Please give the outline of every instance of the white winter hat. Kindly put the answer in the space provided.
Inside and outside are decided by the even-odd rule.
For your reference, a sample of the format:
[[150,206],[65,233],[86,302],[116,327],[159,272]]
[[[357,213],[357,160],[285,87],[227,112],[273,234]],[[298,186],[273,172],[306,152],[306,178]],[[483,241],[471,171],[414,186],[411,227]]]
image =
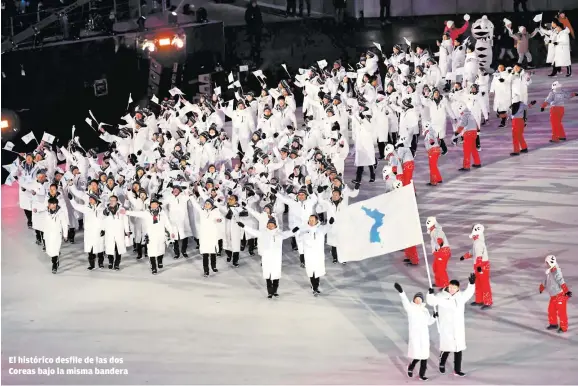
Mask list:
[[512,23],[509,19],[505,18],[503,19],[504,25],[511,25]]
[[389,176],[393,175],[393,167],[389,165],[385,165],[382,171],[383,178],[384,182],[387,178]]
[[471,233],[469,237],[473,239],[476,236],[483,236],[485,228],[484,227],[482,224],[477,224],[473,226]]
[[482,18],[482,20],[488,20],[488,19],[487,15],[483,15]]
[[432,217],[428,217],[426,221],[426,225],[427,233],[429,234],[431,233],[430,229],[435,226],[437,225],[437,221],[436,217],[430,216]]
[[446,22],[446,26],[449,28],[451,28],[454,24],[455,23],[451,20],[449,20]]
[[553,268],[557,266],[557,260],[555,256],[553,255],[548,255],[545,259],[546,263],[548,264],[550,268]]
[[554,83],[553,81],[551,88],[552,86],[552,90],[558,89],[562,87],[561,83],[557,81],[555,81]]
[[518,30],[520,34],[521,33],[524,33],[526,31],[526,27],[522,26],[520,26]]
[[391,144],[387,144],[384,149],[384,154],[387,156],[393,153],[395,150],[394,146]]

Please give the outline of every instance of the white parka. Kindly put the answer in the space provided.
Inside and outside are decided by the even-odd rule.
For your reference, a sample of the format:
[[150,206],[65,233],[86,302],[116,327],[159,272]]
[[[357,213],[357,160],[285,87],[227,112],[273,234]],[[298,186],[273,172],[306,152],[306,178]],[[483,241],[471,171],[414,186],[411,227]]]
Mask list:
[[126,240],[129,233],[129,222],[127,216],[124,214],[120,214],[118,211],[114,216],[111,212],[107,215],[103,214],[101,225],[105,233],[104,237],[105,251],[107,255],[115,256],[115,246],[119,255],[125,254],[127,250]]
[[175,237],[178,241],[189,237],[193,235],[190,223],[188,211],[188,205],[190,198],[187,193],[184,191],[177,196],[171,195],[167,197],[164,203],[171,223],[171,225],[175,232]]
[[218,243],[220,231],[220,224],[223,220],[219,210],[215,207],[209,210],[202,207],[201,206],[194,195],[189,198],[194,208],[199,214],[199,228],[197,231],[197,236],[199,240],[201,254],[216,254],[218,250]]
[[355,145],[355,166],[371,166],[375,164],[375,152],[373,128],[371,123],[365,119],[361,120],[355,115],[352,119],[352,125],[353,131],[352,135]]
[[299,232],[303,241],[303,252],[305,260],[305,265],[307,274],[310,278],[314,276],[317,278],[324,276],[326,274],[325,267],[325,254],[324,250],[325,242],[325,236],[328,229],[327,225],[319,225],[311,226],[307,224],[303,226],[303,229],[300,229]]
[[147,252],[150,257],[157,257],[165,254],[166,242],[165,231],[169,233],[171,236],[175,234],[167,215],[166,212],[159,208],[159,212],[157,216],[157,222],[155,223],[152,213],[149,211],[127,211],[124,213],[128,216],[138,217],[144,220],[146,233],[148,236]]
[[245,226],[244,230],[252,238],[258,238],[259,248],[259,253],[262,258],[262,270],[263,278],[266,279],[276,280],[281,278],[282,264],[282,248],[283,240],[289,238],[294,234],[290,231],[282,231],[277,228],[270,230],[266,228],[259,231]]
[[436,295],[427,293],[426,298],[427,303],[432,306],[438,306],[440,334],[440,351],[445,352],[458,352],[466,349],[465,321],[464,318],[465,305],[475,293],[475,284],[469,284],[465,291],[459,291],[452,296],[446,291],[442,291]]
[[47,211],[40,212],[44,218],[42,222],[46,225],[44,232],[44,239],[46,247],[46,254],[51,257],[58,256],[60,253],[63,237],[66,237],[68,230],[68,218],[66,212],[59,208],[54,214]]
[[81,205],[72,200],[71,199],[71,204],[76,211],[83,213],[84,217],[84,252],[97,254],[104,251],[104,237],[101,236],[102,224],[102,215],[103,207],[100,203],[93,207],[89,205]]
[[427,360],[430,356],[430,347],[429,326],[435,323],[435,319],[430,315],[425,302],[418,304],[410,302],[405,292],[399,294],[401,298],[403,307],[407,314],[408,318],[408,359]]
[[21,189],[19,189],[19,204],[21,209],[28,210],[32,210],[32,201],[33,197],[30,191],[26,190],[26,186],[35,182],[36,178],[36,174],[38,169],[36,165],[32,163],[32,167],[28,170],[22,167],[23,163],[19,164],[18,172],[19,184]]

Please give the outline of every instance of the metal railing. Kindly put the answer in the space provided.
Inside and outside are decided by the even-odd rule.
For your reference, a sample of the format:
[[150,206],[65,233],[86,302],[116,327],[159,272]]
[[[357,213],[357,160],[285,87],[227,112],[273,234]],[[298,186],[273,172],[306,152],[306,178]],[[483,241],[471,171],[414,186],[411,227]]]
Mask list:
[[[85,5],[81,6],[66,14],[63,14],[59,21],[50,25],[39,32],[43,39],[51,38],[65,35],[75,29],[81,31],[85,34],[94,31],[103,31],[112,26],[116,22],[126,20],[137,17],[139,12],[138,6],[134,6],[134,1],[128,0],[105,0],[101,1],[92,1]],[[39,6],[36,10],[24,9],[24,13],[21,8],[10,9],[7,7],[2,10],[2,27],[1,29],[2,39],[9,39],[20,32],[34,25],[52,14],[58,13],[67,7],[45,8]],[[69,32],[65,31],[64,24],[68,24],[68,28]],[[140,4],[140,0],[136,3]]]

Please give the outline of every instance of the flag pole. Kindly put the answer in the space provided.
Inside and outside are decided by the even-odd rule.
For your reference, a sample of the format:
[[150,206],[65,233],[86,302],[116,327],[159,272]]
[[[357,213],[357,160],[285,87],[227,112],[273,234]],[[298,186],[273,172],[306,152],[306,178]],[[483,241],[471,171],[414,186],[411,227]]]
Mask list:
[[[425,248],[425,243],[422,238],[422,247],[425,263],[428,280],[429,284],[428,292],[429,294],[429,288],[433,288],[430,271],[429,264],[427,257],[426,246]],[[439,333],[440,330],[439,323],[439,318],[435,318],[436,320],[436,325]],[[433,306],[434,312],[437,312],[437,306]]]

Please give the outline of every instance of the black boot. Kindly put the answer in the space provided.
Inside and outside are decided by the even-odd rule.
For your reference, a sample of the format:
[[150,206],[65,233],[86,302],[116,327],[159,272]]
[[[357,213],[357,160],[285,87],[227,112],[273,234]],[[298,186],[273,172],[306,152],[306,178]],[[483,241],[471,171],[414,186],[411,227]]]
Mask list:
[[74,228],[69,228],[68,235],[68,239],[69,243],[74,244],[75,242],[75,234],[76,232]]
[[254,250],[255,248],[255,239],[252,238],[247,241],[249,254],[250,256],[254,256],[255,254]]
[[462,352],[460,351],[454,353],[454,369],[455,375],[462,377],[466,376],[465,375],[465,373],[463,373],[461,368],[462,360]]
[[447,146],[443,138],[442,137],[439,141],[440,147],[442,151],[441,155],[443,155],[447,154],[448,150]]
[[59,265],[59,261],[58,256],[55,256],[51,258],[52,264],[52,273],[55,274],[57,273],[57,270]]
[[413,377],[413,372],[416,365],[416,364],[420,361],[416,359],[412,360],[412,361],[408,367],[407,371],[408,377]]
[[187,253],[186,253],[188,245],[188,238],[184,238],[186,239],[183,239],[181,247],[181,251],[182,255],[184,258],[188,258],[189,257]]
[[571,66],[567,66],[567,72],[566,77],[570,77],[572,74],[572,70]]
[[295,237],[292,237],[291,239],[291,243],[292,249],[293,251],[297,251],[298,249],[297,242]]
[[163,261],[164,255],[161,255],[157,257],[158,268],[161,269],[165,266],[163,266]]
[[86,269],[90,270],[94,270],[95,268],[95,263],[96,255],[93,253],[89,253],[88,255],[89,267]]
[[143,255],[142,253],[143,251],[143,247],[141,243],[138,243],[136,244],[137,248],[137,260],[138,260],[142,259]]
[[301,254],[299,255],[300,263],[301,268],[305,268],[305,263],[304,254]]
[[138,249],[136,241],[133,241],[133,252],[137,252]]
[[232,252],[229,250],[225,250],[225,252],[227,256],[227,260],[225,261],[230,262],[231,262],[232,258]]
[[222,256],[223,246],[223,240],[221,239],[219,240],[218,241],[218,250],[217,254],[219,257]]
[[149,259],[150,259],[150,263],[151,269],[152,274],[155,275],[157,274],[157,261],[156,257],[151,256]]
[[239,267],[239,252],[233,252],[232,257],[233,266],[235,267]]
[[112,255],[107,255],[108,259],[108,269],[113,269],[114,265],[114,256]]
[[84,228],[84,223],[83,219],[80,219],[78,220],[79,224],[79,231],[82,231]]
[[194,239],[196,243],[196,249],[200,249],[200,243],[198,238],[194,238]]
[[211,268],[214,273],[218,272],[218,269],[216,267],[216,254],[211,254],[210,257]]
[[272,280],[270,279],[266,279],[266,283],[267,289],[268,297],[270,300],[273,296],[273,292],[272,287],[273,287]]
[[420,363],[420,367],[419,376],[420,380],[425,381],[429,380],[428,379],[425,375],[426,374],[427,366],[427,360],[421,360]]
[[279,283],[279,279],[276,279],[272,280],[273,287],[272,288],[273,292],[273,296],[276,298],[280,297],[279,296],[278,293]]
[[442,352],[440,353],[439,372],[443,374],[445,373],[445,366],[447,359],[449,355],[449,352]]
[[179,240],[174,240],[173,246],[174,254],[174,259],[179,259],[180,257],[180,249]]
[[98,253],[98,263],[99,269],[103,269],[104,267],[104,252],[100,252],[102,253]]
[[118,253],[117,252],[115,257],[114,264],[114,269],[118,271],[121,268],[119,268],[121,260],[121,255]]

